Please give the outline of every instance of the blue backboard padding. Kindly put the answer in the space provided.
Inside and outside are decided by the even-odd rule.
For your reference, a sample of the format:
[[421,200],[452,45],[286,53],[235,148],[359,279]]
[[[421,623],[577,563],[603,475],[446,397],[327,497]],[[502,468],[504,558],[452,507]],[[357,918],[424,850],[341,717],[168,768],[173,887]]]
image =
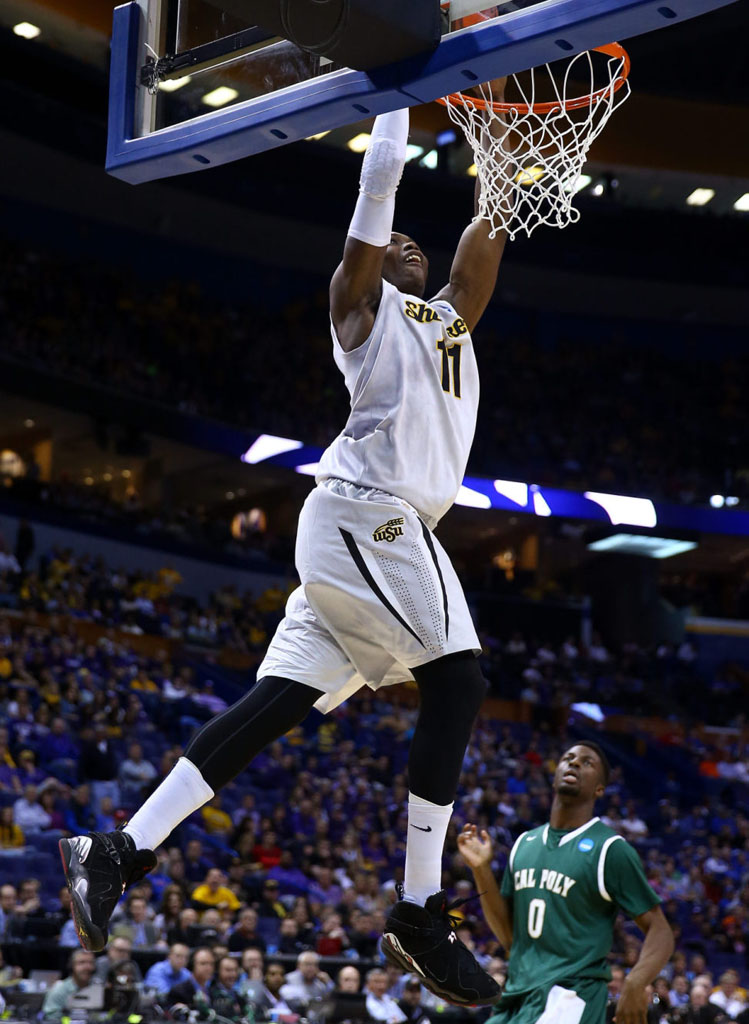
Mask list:
[[735,1],[729,0],[559,0],[515,12],[447,36],[427,61],[414,59],[368,73],[347,70],[316,78],[269,95],[235,104],[140,138],[134,138],[134,114],[139,68],[138,39],[143,13],[134,1],[115,8],[112,40],[107,171],[133,184],[194,171],[231,161],[357,121],[369,115],[428,101],[469,85],[571,55],[616,40],[621,40],[688,19]]

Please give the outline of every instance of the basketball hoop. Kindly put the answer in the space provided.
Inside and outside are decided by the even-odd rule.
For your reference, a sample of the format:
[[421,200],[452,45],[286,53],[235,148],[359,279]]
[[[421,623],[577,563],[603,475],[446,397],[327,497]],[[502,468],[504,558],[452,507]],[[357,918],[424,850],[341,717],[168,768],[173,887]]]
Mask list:
[[451,120],[462,129],[473,152],[479,187],[477,219],[486,219],[491,225],[490,238],[505,229],[511,239],[523,232],[528,236],[541,224],[563,228],[579,219],[580,213],[571,205],[588,151],[614,112],[630,94],[629,79],[630,59],[623,47],[615,42],[568,58],[561,70],[557,61],[509,77],[508,84],[520,99],[496,100],[490,82],[477,87],[475,96],[457,92],[437,100],[447,108]]

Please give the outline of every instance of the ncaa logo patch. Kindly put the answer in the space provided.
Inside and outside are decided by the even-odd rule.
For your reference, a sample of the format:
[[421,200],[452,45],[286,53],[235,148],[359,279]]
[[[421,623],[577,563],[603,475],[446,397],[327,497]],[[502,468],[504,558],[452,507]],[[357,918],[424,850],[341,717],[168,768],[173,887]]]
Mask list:
[[588,852],[593,849],[595,844],[593,840],[589,838],[584,838],[579,841],[578,845],[578,849],[582,852]]
[[403,536],[404,517],[398,517],[390,520],[376,529],[372,535],[375,542],[385,541],[391,543],[399,536]]

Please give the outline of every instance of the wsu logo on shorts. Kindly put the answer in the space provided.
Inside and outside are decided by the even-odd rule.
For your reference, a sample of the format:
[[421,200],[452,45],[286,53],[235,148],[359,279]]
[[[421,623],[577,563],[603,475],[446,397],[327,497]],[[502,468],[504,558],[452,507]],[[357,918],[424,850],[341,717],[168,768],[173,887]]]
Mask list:
[[383,541],[392,542],[399,536],[403,536],[403,531],[404,517],[398,517],[390,520],[376,529],[372,534],[374,542],[379,542]]

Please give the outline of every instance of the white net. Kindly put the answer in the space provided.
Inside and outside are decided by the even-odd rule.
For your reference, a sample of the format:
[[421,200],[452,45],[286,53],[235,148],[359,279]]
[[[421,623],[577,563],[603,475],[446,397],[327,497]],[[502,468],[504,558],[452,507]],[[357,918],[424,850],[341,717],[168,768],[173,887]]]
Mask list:
[[442,100],[453,122],[462,129],[472,150],[479,182],[478,217],[491,223],[491,236],[504,229],[511,239],[522,232],[529,236],[541,224],[563,228],[579,219],[580,213],[572,204],[588,151],[615,109],[631,94],[628,79],[629,61],[625,51],[615,43],[571,57],[563,71],[547,64],[520,75],[509,76],[507,92],[512,94],[511,102],[498,103],[490,82],[475,88],[470,95],[456,93]]

